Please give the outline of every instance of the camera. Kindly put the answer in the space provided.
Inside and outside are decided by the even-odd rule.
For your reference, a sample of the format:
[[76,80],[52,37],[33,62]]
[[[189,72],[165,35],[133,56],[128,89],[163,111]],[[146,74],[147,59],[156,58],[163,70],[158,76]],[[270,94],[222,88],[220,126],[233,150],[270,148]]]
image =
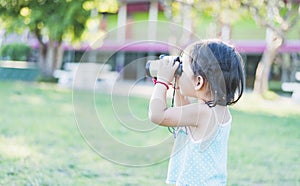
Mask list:
[[181,76],[182,72],[183,72],[182,68],[182,64],[181,60],[179,56],[172,56],[160,55],[159,58],[159,60],[149,60],[146,64],[145,68],[147,76],[152,77],[157,77],[158,68],[160,61],[160,59],[163,59],[165,57],[170,57],[174,59],[173,61],[173,65],[176,63],[174,62],[179,62],[179,65],[175,72],[175,76]]

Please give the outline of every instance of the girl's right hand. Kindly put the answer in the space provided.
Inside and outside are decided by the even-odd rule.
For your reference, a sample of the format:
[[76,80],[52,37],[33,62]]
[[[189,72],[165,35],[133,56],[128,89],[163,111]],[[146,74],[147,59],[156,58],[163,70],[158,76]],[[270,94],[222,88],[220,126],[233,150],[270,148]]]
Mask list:
[[160,62],[159,64],[157,76],[158,81],[162,81],[168,84],[171,84],[172,80],[173,82],[175,72],[179,65],[179,62],[175,62],[175,65],[174,62],[175,57],[171,56],[165,56]]

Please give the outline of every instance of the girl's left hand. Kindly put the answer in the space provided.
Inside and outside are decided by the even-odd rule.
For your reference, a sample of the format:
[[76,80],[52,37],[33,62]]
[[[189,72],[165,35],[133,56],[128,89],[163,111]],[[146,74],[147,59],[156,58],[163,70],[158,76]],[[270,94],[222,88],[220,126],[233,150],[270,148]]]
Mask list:
[[175,57],[173,56],[165,56],[164,58],[160,60],[157,76],[158,81],[162,81],[168,84],[171,84],[172,80],[173,82],[175,72],[179,65],[179,62],[175,62],[175,65],[174,62]]

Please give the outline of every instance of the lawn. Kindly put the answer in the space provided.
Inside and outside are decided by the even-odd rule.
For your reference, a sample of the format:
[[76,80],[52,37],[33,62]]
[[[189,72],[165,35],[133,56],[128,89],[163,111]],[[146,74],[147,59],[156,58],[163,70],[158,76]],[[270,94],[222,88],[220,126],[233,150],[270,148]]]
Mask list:
[[[160,157],[166,156],[169,152],[168,146],[160,150],[149,148],[153,146],[159,146],[160,142],[172,137],[165,128],[153,125],[147,119],[148,98],[115,96],[98,93],[94,95],[93,104],[89,106],[89,93],[83,92],[77,93],[80,102],[72,101],[72,91],[59,88],[54,84],[0,82],[0,185],[156,185],[165,185],[164,182],[167,169],[167,161],[158,161]],[[265,101],[247,93],[243,100],[231,109],[233,117],[232,129],[229,144],[228,169],[228,185],[300,185],[300,156],[300,105],[293,104],[288,100],[282,98],[271,101]],[[98,126],[92,125],[89,113],[96,114],[104,126],[100,131]],[[138,148],[143,146],[149,147],[147,152],[141,155],[128,149]],[[126,148],[120,148],[114,141],[119,141],[130,146]],[[132,165],[142,165],[148,161],[153,165],[136,167]],[[118,163],[129,164],[130,166],[121,165]],[[109,141],[109,137],[113,137],[114,140]]]

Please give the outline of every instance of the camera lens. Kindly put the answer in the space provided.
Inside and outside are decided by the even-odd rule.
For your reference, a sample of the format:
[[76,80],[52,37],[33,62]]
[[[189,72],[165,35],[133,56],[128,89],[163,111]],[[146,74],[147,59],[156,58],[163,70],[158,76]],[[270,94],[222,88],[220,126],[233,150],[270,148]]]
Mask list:
[[146,64],[145,68],[146,72],[146,75],[150,77],[151,77],[150,70],[151,61],[148,61]]
[[179,62],[179,65],[175,72],[175,76],[176,74],[179,78],[181,76],[183,71],[182,66],[182,62]]

